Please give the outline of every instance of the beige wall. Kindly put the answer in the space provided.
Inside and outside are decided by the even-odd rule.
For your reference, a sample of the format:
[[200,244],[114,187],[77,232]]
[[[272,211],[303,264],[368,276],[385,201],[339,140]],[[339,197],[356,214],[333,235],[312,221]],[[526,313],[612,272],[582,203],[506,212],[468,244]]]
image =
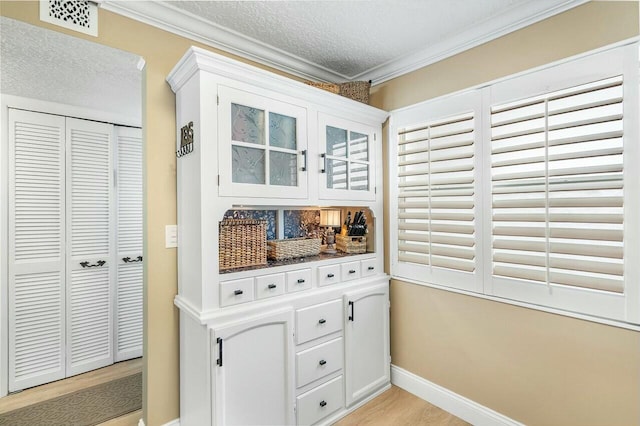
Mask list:
[[177,258],[175,249],[166,249],[164,245],[164,225],[176,223],[175,97],[165,79],[173,67],[192,44],[215,50],[186,39],[103,10],[99,10],[99,38],[87,36],[44,23],[39,21],[38,2],[14,2],[0,1],[0,15],[22,21],[123,50],[142,56],[146,62],[146,69],[143,80],[143,95],[144,158],[145,248],[144,326],[145,334],[143,378],[144,395],[143,400],[144,416],[147,426],[161,425],[179,417],[179,359],[178,312],[172,303],[177,291]]
[[[398,281],[394,280],[391,287],[391,347],[393,364],[420,376],[525,424],[550,426],[589,425],[623,426],[640,424],[640,333]],[[514,33],[375,87],[371,102],[376,106],[390,110],[465,88],[638,35],[638,2],[592,2]]]

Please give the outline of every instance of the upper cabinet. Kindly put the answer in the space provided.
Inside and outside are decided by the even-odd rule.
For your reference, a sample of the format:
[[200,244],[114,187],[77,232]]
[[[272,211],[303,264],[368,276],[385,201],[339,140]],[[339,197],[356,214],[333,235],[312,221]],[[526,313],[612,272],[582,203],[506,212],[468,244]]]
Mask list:
[[319,191],[319,198],[329,200],[347,200],[374,201],[376,196],[375,161],[375,144],[377,140],[376,127],[334,117],[324,114],[319,114],[319,135],[322,163]]
[[[177,180],[193,193],[182,190],[180,196],[194,209],[199,200],[210,206],[215,204],[223,212],[232,205],[348,205],[354,201],[361,201],[372,209],[377,201],[376,188],[382,187],[382,164],[381,127],[389,113],[370,106],[193,46],[171,72],[167,80],[176,94],[178,130],[178,150],[187,155],[181,156]],[[193,140],[193,150],[182,148],[181,137],[184,133]]]
[[303,107],[268,97],[220,85],[218,90],[219,152],[220,184],[219,192],[220,196],[232,196],[240,194],[250,197],[307,198],[308,153],[307,148],[307,110]]

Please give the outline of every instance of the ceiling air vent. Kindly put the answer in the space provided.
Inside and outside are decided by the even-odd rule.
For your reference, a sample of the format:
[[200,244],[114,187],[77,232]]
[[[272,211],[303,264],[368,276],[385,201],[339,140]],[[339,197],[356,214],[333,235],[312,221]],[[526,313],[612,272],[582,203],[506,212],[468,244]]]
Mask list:
[[98,36],[98,19],[97,15],[98,11],[97,5],[95,1],[51,0],[40,0],[40,20],[46,22],[93,36]]

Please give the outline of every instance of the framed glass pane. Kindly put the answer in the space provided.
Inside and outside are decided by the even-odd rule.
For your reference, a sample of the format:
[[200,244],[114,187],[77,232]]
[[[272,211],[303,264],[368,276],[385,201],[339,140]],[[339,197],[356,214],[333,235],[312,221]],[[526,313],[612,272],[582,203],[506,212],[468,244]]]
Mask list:
[[269,115],[269,145],[271,146],[293,150],[296,150],[297,145],[296,140],[296,118],[270,112]]
[[265,144],[265,112],[262,110],[232,103],[231,108],[232,140],[263,145]]
[[368,135],[355,132],[350,132],[349,153],[349,158],[352,160],[369,161],[368,148],[369,147],[368,140]]
[[297,186],[297,154],[292,154],[275,151],[270,151],[269,155],[270,177],[270,185],[289,186]]
[[327,167],[326,171],[327,175],[327,187],[334,189],[347,189],[347,185],[348,163],[345,161],[336,160],[332,159],[327,159]]
[[347,156],[347,130],[337,128],[330,126],[326,126],[326,133],[327,155],[343,157],[346,158]]
[[265,150],[261,149],[243,147],[232,145],[232,182],[236,183],[265,184]]
[[349,186],[351,190],[356,190],[369,191],[369,165],[361,163],[351,163],[350,178],[350,184]]

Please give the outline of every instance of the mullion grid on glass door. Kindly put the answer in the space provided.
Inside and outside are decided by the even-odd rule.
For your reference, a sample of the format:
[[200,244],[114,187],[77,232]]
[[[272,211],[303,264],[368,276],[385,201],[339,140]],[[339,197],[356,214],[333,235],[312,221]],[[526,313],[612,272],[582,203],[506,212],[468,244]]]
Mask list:
[[492,251],[493,275],[531,282],[579,287],[621,293],[623,289],[623,202],[622,77],[614,77],[534,98],[492,107],[491,111],[492,225]]

